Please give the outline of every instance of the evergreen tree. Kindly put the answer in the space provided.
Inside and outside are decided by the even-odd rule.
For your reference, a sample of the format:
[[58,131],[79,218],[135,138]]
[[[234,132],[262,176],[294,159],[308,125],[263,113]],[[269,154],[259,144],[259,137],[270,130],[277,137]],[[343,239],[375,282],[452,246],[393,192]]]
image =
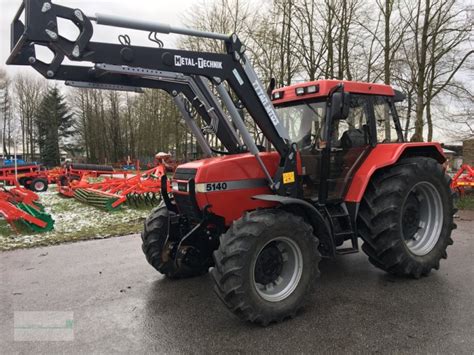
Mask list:
[[73,135],[74,116],[69,110],[64,98],[56,86],[49,89],[46,95],[42,100],[36,120],[38,131],[38,143],[40,150],[41,162],[47,166],[56,166],[60,164],[60,149],[67,144],[67,138]]

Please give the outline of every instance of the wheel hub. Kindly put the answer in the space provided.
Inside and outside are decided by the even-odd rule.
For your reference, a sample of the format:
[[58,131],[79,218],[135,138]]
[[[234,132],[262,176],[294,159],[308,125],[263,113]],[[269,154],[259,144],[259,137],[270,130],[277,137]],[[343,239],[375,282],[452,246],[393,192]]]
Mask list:
[[303,257],[301,249],[296,242],[286,237],[277,237],[267,242],[262,248],[253,262],[253,281],[256,292],[263,299],[270,302],[278,302],[283,300],[290,296],[299,284],[303,269]]
[[443,225],[444,214],[442,202],[440,194],[436,187],[429,182],[423,181],[413,186],[402,206],[401,227],[403,235],[403,239],[411,253],[418,256],[423,256],[429,253],[436,245],[440,237]]
[[43,189],[44,187],[44,183],[39,181],[40,182],[36,182],[35,185],[35,189],[39,191]]
[[283,259],[282,254],[277,247],[275,242],[266,247],[260,254],[256,262],[255,271],[255,282],[265,285],[270,283],[276,281],[282,270],[283,266]]
[[403,220],[403,227],[402,225],[404,238],[407,242],[408,241],[414,238],[416,232],[418,231],[420,222],[420,204],[415,194],[411,193],[407,200],[402,220]]

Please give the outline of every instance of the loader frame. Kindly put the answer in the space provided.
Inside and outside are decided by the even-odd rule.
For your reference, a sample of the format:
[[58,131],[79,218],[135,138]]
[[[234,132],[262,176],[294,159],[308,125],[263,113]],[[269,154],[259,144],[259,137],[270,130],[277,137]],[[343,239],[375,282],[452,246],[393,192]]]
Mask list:
[[[101,84],[101,77],[109,71],[117,74],[114,85],[126,86],[134,86],[129,77],[140,76],[140,87],[155,87],[149,79],[158,78],[163,79],[163,73],[170,72],[182,74],[185,82],[186,76],[195,78],[188,85],[200,88],[209,101],[213,96],[203,77],[214,85],[240,134],[245,145],[239,149],[249,151],[254,155],[265,174],[269,184],[276,193],[296,197],[298,189],[298,181],[283,184],[283,173],[296,171],[296,149],[289,140],[288,133],[281,123],[266,90],[263,86],[245,54],[245,48],[236,34],[227,35],[217,34],[181,28],[174,28],[168,25],[144,22],[130,19],[98,14],[88,17],[80,9],[73,9],[41,0],[24,0],[12,24],[11,54],[6,64],[30,65],[46,78],[74,82],[87,82]],[[91,42],[93,31],[92,20],[101,25],[164,33],[174,33],[215,39],[224,42],[225,53],[198,52],[165,48],[157,48],[133,46],[127,41],[118,44]],[[271,143],[281,156],[280,167],[275,176],[271,176],[259,156],[259,150],[247,129],[224,83],[232,90],[261,130],[266,138]],[[80,33],[73,43],[58,33],[58,18],[70,20],[78,27]],[[231,153],[237,151],[236,143],[231,131],[223,129],[218,136]],[[36,57],[35,46],[45,46],[55,54],[51,63],[44,63]],[[87,68],[63,64],[65,57],[71,61],[85,61],[97,63],[94,67]],[[19,20],[24,11],[25,23]],[[221,119],[220,125],[229,128]],[[194,96],[200,100],[202,105],[202,97]],[[208,108],[208,115],[214,114]],[[104,84],[112,84],[108,79]]]

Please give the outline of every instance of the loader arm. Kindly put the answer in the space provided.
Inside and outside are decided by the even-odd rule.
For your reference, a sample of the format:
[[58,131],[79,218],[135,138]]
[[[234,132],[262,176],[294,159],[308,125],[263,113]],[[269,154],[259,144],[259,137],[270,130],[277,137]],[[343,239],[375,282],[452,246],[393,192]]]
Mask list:
[[[47,79],[62,80],[87,81],[102,74],[96,69],[102,64],[119,66],[129,71],[116,79],[118,85],[130,85],[131,81],[124,76],[139,75],[146,78],[148,74],[156,75],[159,71],[179,73],[188,76],[205,77],[215,86],[235,125],[239,131],[246,147],[256,158],[264,171],[271,187],[279,194],[296,196],[298,179],[284,181],[283,176],[286,172],[296,172],[296,146],[289,141],[288,133],[280,121],[268,95],[245,54],[245,48],[236,34],[226,35],[204,32],[183,28],[174,28],[167,25],[105,15],[87,16],[80,10],[66,7],[42,0],[24,0],[12,24],[12,36],[11,53],[6,64],[31,65]],[[221,40],[225,47],[225,53],[217,53],[190,51],[174,49],[134,46],[129,43],[101,43],[92,41],[93,29],[92,21],[100,25],[111,26],[152,32],[173,33]],[[232,100],[225,87],[224,82],[228,84],[267,139],[278,152],[281,158],[280,167],[274,177],[270,176],[259,155],[259,151],[254,141],[237,112]],[[71,41],[58,34],[58,18],[70,20],[77,26],[80,32],[75,41]],[[35,45],[48,47],[55,55],[51,63],[45,63],[38,60],[35,53]],[[86,78],[84,71],[62,64],[66,58],[73,62],[91,62],[96,64],[95,68],[89,71]],[[25,23],[21,22],[20,16],[25,11]]]
[[[201,92],[197,93],[197,84],[193,85],[198,79],[189,76],[175,77],[144,78],[139,76],[132,76],[103,70],[99,70],[95,67],[63,66],[57,74],[57,80],[64,80],[67,86],[96,89],[141,92],[141,88],[159,89],[166,92],[175,99],[180,95],[184,96],[202,118],[207,125],[213,126],[213,118],[218,119],[219,123],[214,132],[230,154],[238,153],[242,153],[242,147],[237,134],[226,118],[224,113],[219,111],[210,99]],[[184,114],[180,106],[178,106],[188,126],[195,136],[202,135],[201,129],[198,132],[189,125],[192,118],[188,113]],[[42,63],[37,67],[37,62],[31,65],[33,68],[41,70]],[[200,144],[204,153],[210,148],[204,148]],[[104,69],[104,64],[100,66]]]
[[[141,88],[159,89],[168,93],[174,100],[186,124],[196,138],[205,157],[209,157],[213,155],[213,151],[203,133],[202,129],[199,127],[186,106],[185,100],[190,104],[208,125],[212,125],[212,118],[209,114],[209,111],[201,101],[196,99],[196,94],[190,86],[186,83],[130,77],[126,81],[118,75],[108,75],[92,78],[88,81],[66,81],[65,84],[72,87],[107,90],[142,92]],[[226,127],[219,124],[216,134],[227,149],[229,153],[240,153],[242,148],[239,144],[238,140],[231,138],[237,134],[230,127],[232,134],[222,127]],[[88,68],[80,68],[85,71],[84,75],[87,75]],[[220,118],[221,122],[226,118]],[[187,78],[191,81],[193,78]]]

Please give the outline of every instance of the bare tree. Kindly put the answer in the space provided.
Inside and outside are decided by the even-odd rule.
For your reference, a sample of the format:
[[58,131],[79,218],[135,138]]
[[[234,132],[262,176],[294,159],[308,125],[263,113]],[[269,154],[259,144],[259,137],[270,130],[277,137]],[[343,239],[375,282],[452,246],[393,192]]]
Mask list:
[[467,8],[459,5],[456,0],[425,0],[419,2],[407,12],[407,19],[412,34],[411,41],[407,41],[403,44],[415,52],[417,73],[415,85],[416,87],[415,132],[411,140],[423,141],[423,135],[425,111],[427,108],[428,140],[432,140],[433,128],[431,114],[431,103],[434,97],[445,89],[469,57],[474,51],[462,50],[462,45],[468,39],[472,29],[472,23],[467,16]]
[[7,74],[4,70],[0,70],[0,112],[2,120],[2,129],[1,134],[2,140],[3,156],[4,158],[10,155],[10,149],[12,142],[12,116],[11,95],[11,91],[10,80]]
[[[247,25],[252,13],[248,0],[221,0],[209,1],[201,0],[193,5],[183,18],[183,22],[189,27],[219,33],[238,33],[242,41],[246,42]],[[221,41],[195,37],[185,37],[179,41],[179,46],[190,50],[207,51],[211,52],[222,51],[223,49]]]
[[312,81],[317,79],[322,73],[322,66],[324,62],[324,56],[327,50],[327,44],[324,39],[325,33],[319,23],[319,19],[323,10],[317,2],[310,0],[300,0],[295,4],[294,15],[292,21],[292,27],[297,38],[297,53],[300,53],[300,63],[306,77]]
[[20,118],[21,132],[21,142],[24,156],[34,160],[36,155],[36,133],[35,120],[39,107],[41,103],[46,85],[45,81],[40,79],[32,79],[31,77],[20,74],[14,78],[15,95],[18,112]]

